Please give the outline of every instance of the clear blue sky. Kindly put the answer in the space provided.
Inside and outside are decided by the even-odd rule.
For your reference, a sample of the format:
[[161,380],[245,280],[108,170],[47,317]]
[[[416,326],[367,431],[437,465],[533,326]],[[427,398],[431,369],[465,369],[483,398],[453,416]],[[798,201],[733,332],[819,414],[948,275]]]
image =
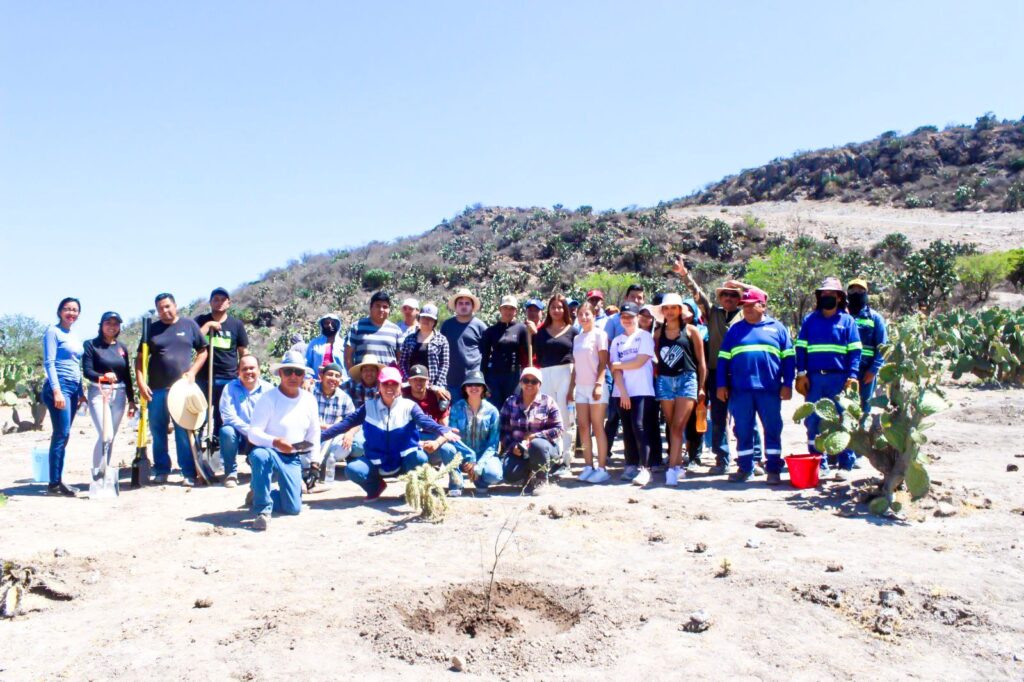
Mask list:
[[303,254],[421,232],[470,204],[620,207],[680,196],[722,176],[796,151],[870,139],[885,130],[968,122],[990,109],[1003,119],[1024,115],[1023,2],[989,2],[976,9],[961,2],[389,2],[6,2],[0,3],[0,249],[3,267],[0,313],[23,312],[50,322],[57,300],[70,293],[83,299],[82,334],[92,331],[101,310],[112,308],[131,318],[150,308],[156,292],[169,289],[182,301],[206,296],[214,285],[234,287]]

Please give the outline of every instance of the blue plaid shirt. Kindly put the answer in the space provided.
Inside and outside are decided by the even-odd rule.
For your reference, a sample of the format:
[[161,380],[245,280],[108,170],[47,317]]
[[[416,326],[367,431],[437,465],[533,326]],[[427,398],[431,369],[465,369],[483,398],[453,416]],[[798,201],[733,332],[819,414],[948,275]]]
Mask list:
[[339,387],[330,398],[322,393],[321,386],[318,382],[313,388],[313,394],[317,401],[320,420],[322,425],[329,426],[339,421],[356,409],[351,398]]

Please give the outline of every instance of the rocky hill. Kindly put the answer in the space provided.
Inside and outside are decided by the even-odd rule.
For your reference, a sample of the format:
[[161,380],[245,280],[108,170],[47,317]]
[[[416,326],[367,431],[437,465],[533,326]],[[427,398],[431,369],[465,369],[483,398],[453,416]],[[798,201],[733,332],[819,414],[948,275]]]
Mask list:
[[907,208],[929,207],[949,211],[977,210],[990,211],[1015,211],[1024,209],[1024,121],[998,121],[989,113],[977,119],[975,126],[956,126],[940,131],[935,126],[923,126],[904,136],[890,130],[872,141],[825,150],[799,153],[788,159],[777,159],[761,167],[747,170],[712,184],[697,194],[670,203],[675,206],[714,204],[737,206],[758,202],[804,199],[836,199],[846,202],[856,201]]

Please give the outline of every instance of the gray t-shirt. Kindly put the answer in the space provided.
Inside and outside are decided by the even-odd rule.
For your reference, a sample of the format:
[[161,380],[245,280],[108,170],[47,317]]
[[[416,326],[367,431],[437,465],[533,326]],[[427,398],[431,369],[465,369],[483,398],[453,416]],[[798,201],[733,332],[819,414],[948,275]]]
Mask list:
[[479,318],[475,317],[463,324],[453,317],[447,320],[441,325],[440,332],[448,340],[450,349],[450,361],[447,381],[449,391],[456,396],[467,373],[474,370],[480,370],[481,364],[481,344],[486,326]]

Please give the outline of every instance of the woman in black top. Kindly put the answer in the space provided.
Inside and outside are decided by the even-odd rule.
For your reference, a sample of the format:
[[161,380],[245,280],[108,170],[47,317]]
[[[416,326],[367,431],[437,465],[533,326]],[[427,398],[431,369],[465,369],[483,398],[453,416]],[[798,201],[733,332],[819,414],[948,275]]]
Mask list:
[[665,420],[669,427],[669,467],[666,472],[666,485],[673,486],[686,475],[682,465],[682,447],[685,427],[697,400],[704,400],[704,381],[706,373],[702,336],[697,327],[692,324],[692,310],[685,306],[679,294],[667,294],[660,307],[664,322],[654,335],[657,358],[656,396],[660,403]]
[[576,334],[571,321],[566,298],[560,294],[556,294],[549,300],[543,325],[534,337],[533,349],[542,370],[544,393],[555,399],[565,428],[562,433],[561,450],[564,464],[563,471],[565,475],[571,475],[569,468],[573,454],[573,445],[575,438],[575,417],[569,413],[569,406],[574,400],[574,388],[572,384],[573,354],[573,344]]
[[98,385],[101,377],[113,381],[110,402],[113,434],[116,434],[127,404],[129,417],[134,416],[137,408],[130,373],[131,364],[127,347],[117,340],[121,329],[122,318],[115,312],[107,312],[102,315],[98,335],[84,344],[82,363],[84,378],[90,382],[87,395],[90,413],[98,435],[93,455],[93,470],[100,468],[104,465],[103,438],[103,399]]
[[514,394],[520,379],[521,370],[527,363],[529,333],[526,325],[515,320],[518,309],[518,299],[513,296],[506,296],[501,299],[498,322],[486,329],[481,340],[481,368],[484,374],[489,395],[488,399],[497,407],[501,409],[508,397]]

